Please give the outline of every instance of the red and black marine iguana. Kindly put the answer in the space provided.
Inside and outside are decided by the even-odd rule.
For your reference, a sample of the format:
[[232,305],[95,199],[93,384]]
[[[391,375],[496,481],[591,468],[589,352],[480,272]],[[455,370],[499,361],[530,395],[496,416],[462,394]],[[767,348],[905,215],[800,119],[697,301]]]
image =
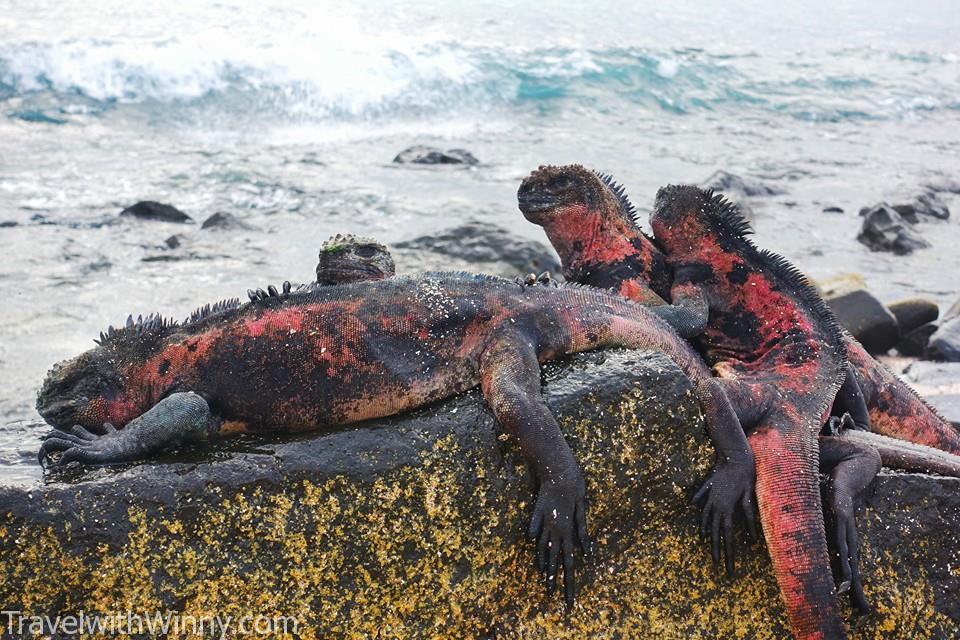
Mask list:
[[577,286],[529,287],[495,277],[453,273],[430,273],[342,285],[320,286],[265,295],[241,306],[237,299],[205,307],[180,324],[152,316],[103,333],[97,347],[52,368],[38,396],[37,410],[57,430],[42,445],[40,458],[61,450],[60,462],[104,464],[140,459],[180,441],[198,441],[244,431],[306,431],[397,414],[462,392],[479,385],[497,420],[515,436],[540,485],[528,535],[537,542],[538,565],[546,572],[548,593],[554,590],[558,564],[563,567],[566,602],[573,602],[575,546],[588,550],[585,486],[580,470],[541,394],[540,364],[574,352],[611,347],[655,350],[669,355],[691,379],[719,457],[707,485],[709,517],[730,522],[733,510],[752,499],[754,478],[753,459],[746,438],[721,385],[688,344],[650,310],[606,291]]
[[[565,275],[587,283],[616,288],[626,295],[648,303],[664,305],[671,296],[670,285],[672,275],[663,253],[636,223],[633,208],[623,191],[611,178],[574,165],[565,167],[542,167],[525,180],[518,193],[521,209],[527,219],[542,226],[561,257]],[[821,470],[832,471],[831,506],[837,519],[837,543],[841,572],[841,590],[850,585],[853,602],[860,609],[867,609],[857,566],[857,536],[853,516],[853,499],[871,480],[877,468],[876,449],[880,452],[885,463],[896,468],[959,476],[960,460],[944,452],[861,431],[844,431],[844,439],[821,437],[819,441]],[[682,283],[672,291],[674,302],[681,301],[681,307],[674,317],[706,321],[706,300]],[[854,384],[845,383],[835,408],[856,407],[856,379],[848,377]],[[908,387],[905,397],[927,408]],[[873,364],[890,378],[896,379],[878,364]],[[864,409],[860,419],[869,422]],[[684,306],[691,311],[684,316]],[[886,411],[887,404],[877,408]]]
[[[756,491],[762,527],[794,634],[798,638],[842,638],[846,636],[831,576],[820,497],[818,436],[847,373],[847,361],[842,332],[831,312],[801,274],[780,256],[758,250],[745,236],[746,224],[733,205],[697,187],[672,186],[659,190],[651,222],[657,242],[663,247],[674,274],[673,289],[681,289],[689,296],[701,295],[710,310],[707,327],[698,340],[705,359],[721,379],[745,428],[755,457],[757,473]],[[866,486],[881,466],[878,454],[872,464],[855,466],[856,484]]]

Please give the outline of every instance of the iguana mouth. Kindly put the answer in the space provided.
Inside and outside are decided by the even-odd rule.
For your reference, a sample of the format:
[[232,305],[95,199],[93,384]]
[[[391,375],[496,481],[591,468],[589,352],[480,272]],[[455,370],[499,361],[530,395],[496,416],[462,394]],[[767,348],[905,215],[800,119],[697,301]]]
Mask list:
[[342,283],[383,279],[387,276],[382,270],[374,266],[362,264],[358,265],[346,265],[328,269],[327,279],[334,283]]
[[558,199],[548,196],[532,195],[522,195],[518,196],[518,206],[522,213],[530,213],[539,212],[557,206]]

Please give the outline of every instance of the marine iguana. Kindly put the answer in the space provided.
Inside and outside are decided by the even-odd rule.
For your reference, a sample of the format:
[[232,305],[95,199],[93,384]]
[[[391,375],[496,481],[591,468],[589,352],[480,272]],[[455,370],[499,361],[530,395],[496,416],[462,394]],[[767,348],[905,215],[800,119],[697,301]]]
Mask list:
[[180,324],[154,315],[105,332],[93,349],[52,368],[38,395],[37,410],[57,430],[41,446],[40,459],[60,450],[59,465],[72,461],[102,464],[140,459],[179,441],[202,441],[239,432],[312,430],[397,414],[479,386],[496,419],[515,436],[540,485],[529,530],[549,594],[555,589],[558,565],[563,566],[566,601],[573,603],[575,544],[588,551],[585,486],[580,470],[541,394],[539,364],[571,353],[613,346],[665,352],[690,377],[707,419],[707,427],[719,455],[707,485],[707,520],[727,530],[735,509],[750,504],[754,480],[753,459],[746,438],[721,385],[688,344],[650,310],[611,293],[586,287],[528,287],[500,278],[459,273],[429,273],[368,282],[314,287],[267,296],[242,305],[236,298],[200,309]]
[[[652,239],[643,233],[636,222],[634,209],[623,190],[611,177],[589,171],[578,165],[563,167],[541,167],[525,180],[518,192],[520,208],[528,220],[543,226],[560,255],[566,274],[613,287],[641,301],[668,295],[660,278],[649,279],[651,274],[666,265],[655,257],[663,255]],[[833,407],[844,418],[842,431],[832,430],[830,435],[843,435],[844,443],[824,436],[819,439],[821,471],[831,472],[830,503],[837,523],[836,536],[840,571],[839,590],[849,589],[854,606],[861,610],[867,610],[858,568],[857,534],[853,514],[853,499],[866,487],[878,467],[877,452],[887,466],[906,470],[931,472],[960,477],[960,459],[943,452],[870,433],[849,430],[854,421],[844,411],[849,407],[864,406],[854,379],[848,376]],[[922,403],[908,387],[905,396]],[[684,290],[687,300],[696,300],[696,294]],[[860,414],[861,421],[867,421],[865,407]],[[697,308],[697,315],[702,313],[702,301]],[[834,427],[841,423],[838,417],[833,423]]]
[[[792,629],[797,639],[846,637],[832,581],[820,498],[818,436],[847,373],[847,356],[842,331],[828,307],[800,273],[781,256],[757,249],[747,237],[748,225],[734,206],[710,192],[691,186],[671,186],[660,189],[650,221],[654,234],[674,272],[674,287],[699,291],[708,302],[710,318],[705,332],[698,340],[705,358],[724,384],[744,427],[750,430],[748,438],[756,460],[756,491],[761,523]],[[819,445],[825,458],[844,457],[851,442],[820,439]],[[878,454],[871,464],[854,465],[857,482],[867,485],[881,465]],[[852,496],[842,495],[833,510],[839,515],[852,512]],[[857,565],[855,550],[841,549],[840,561]],[[837,536],[839,544],[856,546],[846,530]]]
[[373,238],[351,234],[336,234],[325,241],[320,247],[318,264],[316,269],[317,281],[320,285],[342,284],[359,281],[376,280],[391,277],[395,274],[395,264],[392,256],[385,246]]
[[[652,304],[663,304],[672,298],[674,307],[690,307],[688,318],[703,319],[703,302],[680,287],[671,288],[672,275],[662,249],[640,229],[633,206],[622,189],[609,175],[594,173],[579,165],[560,166],[542,166],[521,183],[518,196],[521,211],[528,220],[543,227],[560,258],[566,278],[575,282],[615,288],[631,299]],[[832,413],[838,417],[850,412],[858,428],[960,455],[960,430],[943,418],[908,385],[875,359],[847,332],[843,330],[850,366]]]
[[[849,591],[854,606],[862,612],[868,610],[858,566],[858,537],[854,516],[854,503],[872,479],[878,466],[877,455],[889,466],[898,469],[960,477],[960,458],[935,449],[885,437],[858,429],[848,412],[841,417],[832,418],[825,429],[828,435],[843,438],[821,436],[819,440],[821,472],[831,474],[828,493],[837,536],[835,540],[840,570],[839,591]],[[328,280],[335,283],[338,272],[355,273],[352,263],[361,260],[392,264],[392,258],[387,247],[368,238],[341,236],[340,243],[350,246],[356,244],[376,245],[376,252],[383,255],[358,258],[347,249],[330,256],[318,269],[318,275],[321,268],[330,273]],[[518,284],[531,286],[556,284],[547,271],[538,276],[532,273],[515,280]],[[621,190],[620,199],[626,199]]]

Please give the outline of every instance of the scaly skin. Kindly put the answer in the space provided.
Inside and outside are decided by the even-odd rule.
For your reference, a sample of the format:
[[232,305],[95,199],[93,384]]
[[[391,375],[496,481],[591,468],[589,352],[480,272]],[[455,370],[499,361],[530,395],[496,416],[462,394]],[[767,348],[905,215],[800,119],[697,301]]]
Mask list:
[[[525,179],[518,193],[520,209],[528,220],[542,226],[560,257],[565,277],[569,280],[617,289],[628,298],[649,304],[664,304],[663,300],[671,299],[670,283],[674,279],[662,250],[638,227],[632,207],[622,191],[608,176],[600,176],[578,165],[561,167],[542,167]],[[844,332],[850,366],[866,403],[872,430],[891,437],[936,448],[960,456],[960,430],[944,419],[915,393],[912,388],[866,352],[852,336]],[[691,306],[687,300],[672,299],[675,306]],[[703,308],[694,305],[694,317],[698,317]],[[835,413],[839,418],[848,408],[844,407]]]
[[[719,377],[731,381],[743,395],[734,401],[745,427],[753,429],[749,437],[756,461],[757,477],[756,489],[762,527],[794,634],[799,640],[846,637],[832,582],[820,498],[818,436],[846,374],[847,362],[841,331],[831,313],[799,273],[777,255],[759,252],[745,236],[746,224],[732,205],[696,187],[667,187],[659,190],[651,222],[657,242],[665,249],[674,272],[675,287],[698,288],[709,300],[710,320],[700,341],[704,356]],[[752,419],[744,419],[749,409]]]
[[432,273],[342,285],[321,286],[262,297],[243,305],[234,300],[203,308],[181,324],[150,317],[104,333],[97,347],[51,369],[38,397],[37,410],[58,431],[43,444],[40,457],[63,450],[63,459],[100,464],[139,459],[178,441],[201,441],[242,431],[302,431],[320,429],[391,415],[435,402],[479,385],[498,421],[515,436],[540,485],[529,533],[537,541],[538,561],[551,592],[562,564],[567,602],[573,602],[575,545],[588,549],[585,490],[581,471],[541,395],[539,364],[574,352],[611,347],[657,350],[670,356],[689,375],[703,407],[719,459],[706,488],[709,520],[729,533],[734,509],[742,507],[752,515],[753,459],[743,431],[719,383],[697,355],[672,329],[648,310],[614,294],[583,287],[526,286],[498,278],[454,273]]

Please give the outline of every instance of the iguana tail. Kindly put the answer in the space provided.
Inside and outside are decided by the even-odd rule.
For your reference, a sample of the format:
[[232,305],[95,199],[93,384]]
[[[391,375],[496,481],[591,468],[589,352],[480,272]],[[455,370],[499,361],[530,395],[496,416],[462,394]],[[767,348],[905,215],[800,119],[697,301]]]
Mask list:
[[876,433],[851,429],[843,431],[840,435],[841,438],[860,441],[870,445],[879,452],[884,467],[916,473],[934,473],[945,476],[960,478],[960,457],[934,448],[893,438]]
[[777,417],[771,416],[772,421],[762,425],[748,437],[755,458],[757,475],[756,490],[762,528],[777,579],[794,635],[799,640],[835,640],[847,637],[840,614],[825,537],[817,470],[818,456],[816,439],[776,429]]
[[960,455],[960,430],[941,416],[908,385],[883,365],[870,356],[857,341],[847,335],[848,359],[856,373],[869,410],[872,431],[886,436],[930,447],[956,455]]

